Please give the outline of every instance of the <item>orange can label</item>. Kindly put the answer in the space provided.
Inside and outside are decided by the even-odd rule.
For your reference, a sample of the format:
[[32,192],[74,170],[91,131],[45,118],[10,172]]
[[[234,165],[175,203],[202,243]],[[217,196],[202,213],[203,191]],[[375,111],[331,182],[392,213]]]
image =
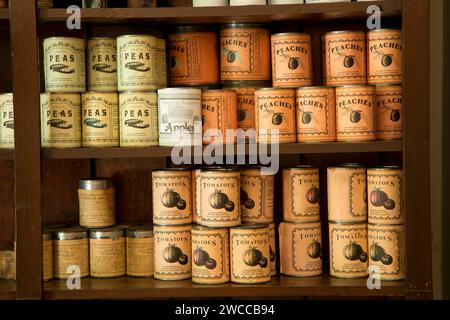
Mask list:
[[[233,88],[237,94],[237,104],[238,124],[238,128],[246,131],[250,129],[256,130],[255,113],[255,88],[241,87],[243,88]],[[254,134],[248,137],[251,138],[255,138]]]
[[403,135],[403,123],[402,119],[403,109],[403,104],[402,100],[403,96],[402,91],[402,87],[393,85],[394,86],[377,86],[376,91],[376,118],[377,138],[381,140],[389,140],[402,139]]

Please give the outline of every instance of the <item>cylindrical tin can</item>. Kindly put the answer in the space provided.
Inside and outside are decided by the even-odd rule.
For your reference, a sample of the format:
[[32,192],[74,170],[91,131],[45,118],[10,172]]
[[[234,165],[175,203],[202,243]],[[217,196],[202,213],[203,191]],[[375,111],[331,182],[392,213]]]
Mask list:
[[139,147],[158,146],[158,97],[156,93],[120,93],[119,98],[120,126],[120,147]]
[[174,32],[169,35],[168,42],[170,61],[170,84],[173,86],[196,86],[215,85],[219,84],[219,68],[218,45],[218,34],[212,28],[203,26],[182,26],[176,28]]
[[158,90],[159,99],[158,104],[159,134],[159,145],[172,147],[177,146],[181,146],[202,145],[202,125],[201,90],[192,88],[168,88],[166,89]]
[[366,39],[365,32],[361,31],[334,31],[326,34],[324,39],[325,43],[325,53],[326,69],[325,67],[326,80],[325,84],[331,86],[355,84],[366,84]]
[[367,37],[368,47],[367,52],[368,84],[393,84],[402,83],[403,78],[402,63],[403,48],[402,31],[394,29],[376,29],[368,32]]
[[233,90],[235,90],[237,95],[237,112],[238,128],[245,132],[238,132],[238,139],[247,139],[251,141],[255,141],[256,135],[255,107],[255,87],[234,87]]
[[[405,277],[405,246],[404,229],[403,225],[382,225],[368,224],[369,265],[371,268],[371,272],[379,272],[381,280],[403,280]],[[375,265],[377,269],[372,269]]]
[[284,143],[291,143],[296,142],[295,100],[295,91],[292,89],[278,89],[267,88],[265,89],[259,89],[255,91],[255,106],[256,128],[259,143],[273,143],[277,142]]
[[127,257],[127,275],[135,277],[152,277],[154,273],[154,251],[153,230],[153,226],[137,226],[135,227],[131,227],[126,229]]
[[239,170],[228,168],[216,168],[212,169],[203,169],[201,172],[201,189],[200,187],[202,208],[201,209],[201,224],[208,227],[229,227],[236,226],[241,224],[240,205],[240,174]]
[[368,141],[375,140],[375,101],[376,91],[374,86],[346,86],[336,88],[336,105],[337,109],[336,116],[337,140],[342,142],[361,141]]
[[162,226],[154,225],[154,249],[155,253],[154,262],[155,265],[154,274],[155,279],[164,280],[177,280],[190,279],[192,274],[191,251],[191,225],[175,226]]
[[241,189],[240,194],[242,223],[268,223],[273,222],[274,208],[274,175],[270,173],[265,172],[263,168],[258,167],[254,168],[249,168],[241,170]]
[[293,87],[312,86],[312,62],[311,37],[309,34],[301,33],[280,33],[271,35],[272,67],[272,79],[273,87]]
[[46,91],[55,93],[62,92],[66,93],[73,92],[83,92],[86,90],[85,63],[85,40],[80,38],[60,37],[45,38],[43,43],[44,53],[45,87]]
[[363,166],[355,164],[343,164],[345,165],[327,168],[328,214],[328,219],[333,222],[363,222],[367,221],[367,213],[368,209],[367,200],[367,169]]
[[269,254],[270,264],[271,276],[276,276],[277,272],[277,265],[276,260],[277,252],[276,239],[275,222],[274,224],[273,222],[268,224],[269,228],[269,238],[270,242],[269,249]]
[[227,228],[219,229],[214,229],[196,225],[192,227],[192,282],[202,284],[222,284],[230,281],[230,264],[229,241],[229,231]]
[[193,7],[200,7],[217,6],[228,6],[228,0],[193,0]]
[[61,94],[43,93],[40,95],[41,113],[41,143],[43,148],[77,148],[81,147],[81,98],[80,94]]
[[88,86],[90,91],[105,92],[112,92],[117,91],[117,42],[115,38],[100,37],[89,39],[87,43],[88,49]]
[[258,25],[234,23],[223,26],[221,30],[220,52],[221,78],[222,83],[226,85],[231,81],[268,81],[271,79],[270,60],[270,33],[268,29]]
[[239,6],[256,5],[266,5],[266,0],[230,0],[230,6]]
[[403,97],[402,86],[398,85],[381,85],[376,87],[376,135],[379,140],[386,140],[403,139],[403,103],[402,101]]
[[379,168],[371,168],[367,170],[368,202],[368,221],[372,224],[395,225],[404,223],[403,204],[402,194],[403,186],[403,170],[399,167],[381,167]]
[[153,215],[153,223],[160,225],[175,225],[190,224],[192,221],[191,185],[191,171],[183,169],[165,169],[165,170],[152,171]]
[[204,144],[221,143],[234,143],[236,140],[236,132],[238,128],[237,113],[237,93],[233,90],[202,90],[202,96],[203,142]]
[[0,94],[0,149],[13,149],[15,144],[14,133],[14,116],[13,93],[8,93],[6,94]]
[[231,281],[237,283],[247,283],[252,284],[269,282],[271,278],[270,261],[270,244],[269,229],[268,225],[246,225],[230,228],[231,277]]
[[119,147],[119,99],[117,93],[99,93],[90,92],[82,94],[82,143],[83,147]]
[[286,275],[300,277],[304,277],[317,276],[322,274],[322,243],[321,224],[319,220],[318,222],[306,222],[298,223],[282,222],[279,226],[280,260],[280,272]]
[[367,276],[368,266],[368,239],[367,224],[365,223],[351,224],[329,223],[330,258],[330,275],[334,277],[343,278],[361,278]]
[[289,222],[295,222],[320,221],[320,196],[319,173],[319,169],[308,166],[299,166],[283,170],[283,220]]
[[331,142],[336,140],[336,110],[335,89],[332,87],[306,87],[297,89],[296,94],[297,110],[296,114],[297,126],[297,142]]
[[202,204],[201,199],[201,191],[200,193],[201,185],[201,169],[194,169],[196,170],[192,170],[192,175],[191,179],[192,185],[192,211],[193,209],[192,222],[200,224],[201,222],[201,208]]
[[52,232],[47,230],[43,232],[42,239],[42,251],[43,257],[42,255],[43,263],[42,261],[43,282],[48,281],[52,279],[53,277],[53,239]]
[[80,225],[89,228],[94,228],[109,227],[115,225],[115,194],[114,183],[112,179],[104,178],[97,178],[95,179],[90,179],[80,180],[78,192],[79,199],[80,219]]

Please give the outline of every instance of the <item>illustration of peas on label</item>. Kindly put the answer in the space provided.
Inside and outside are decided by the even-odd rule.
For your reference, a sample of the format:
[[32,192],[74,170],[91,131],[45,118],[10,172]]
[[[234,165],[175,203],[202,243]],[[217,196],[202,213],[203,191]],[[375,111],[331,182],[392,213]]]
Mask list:
[[212,258],[209,253],[199,246],[194,252],[193,255],[193,261],[196,266],[203,267],[203,266],[210,270],[212,270],[216,268],[217,267],[217,263],[216,259]]
[[180,248],[175,245],[169,244],[163,251],[163,257],[166,262],[171,264],[178,263],[181,265],[185,265],[187,264],[189,260],[188,255],[185,254]]
[[246,265],[250,267],[254,267],[258,266],[261,268],[266,268],[268,264],[268,260],[267,257],[264,257],[262,252],[256,248],[252,247],[251,247],[243,253],[243,261]]

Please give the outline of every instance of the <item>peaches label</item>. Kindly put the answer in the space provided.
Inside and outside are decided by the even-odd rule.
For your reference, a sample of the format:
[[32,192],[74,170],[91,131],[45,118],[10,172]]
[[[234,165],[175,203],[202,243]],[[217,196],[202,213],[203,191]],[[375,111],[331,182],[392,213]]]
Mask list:
[[[234,88],[237,94],[237,105],[238,121],[238,125],[239,129],[247,130],[251,129],[256,130],[255,113],[255,98],[254,94],[255,92],[255,88]],[[250,138],[254,138],[254,136],[250,136]]]
[[377,138],[381,140],[389,140],[402,139],[403,135],[403,95],[401,86],[378,86],[376,89],[376,118]]
[[265,223],[273,221],[274,189],[274,176],[262,174],[259,169],[241,170],[241,207],[242,221],[245,223]]

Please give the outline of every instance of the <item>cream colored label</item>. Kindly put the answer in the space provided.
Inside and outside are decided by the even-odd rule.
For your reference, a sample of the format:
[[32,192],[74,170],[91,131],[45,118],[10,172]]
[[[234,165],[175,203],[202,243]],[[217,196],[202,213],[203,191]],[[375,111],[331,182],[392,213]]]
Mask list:
[[163,88],[167,87],[168,76],[167,75],[167,69],[166,48],[166,40],[164,39],[157,38],[156,41],[156,53],[157,57],[156,61],[157,61],[156,69],[158,86],[159,88]]
[[193,193],[195,196],[195,202],[193,206],[194,211],[193,218],[193,222],[200,223],[201,223],[201,209],[202,205],[201,196],[201,170],[195,170],[193,171],[193,175],[195,178],[194,182],[195,184],[195,192]]
[[54,240],[54,277],[60,279],[66,279],[73,275],[73,270],[68,267],[71,266],[75,266],[79,267],[81,277],[89,276],[89,247],[88,238],[83,239],[69,240]]
[[247,223],[256,223],[273,222],[274,188],[274,176],[262,175],[259,171],[254,174],[245,171],[241,172],[241,208],[242,222]]
[[117,91],[117,40],[112,38],[110,39],[94,39],[88,40],[88,70],[89,68],[88,77],[89,91],[99,91],[110,92]]
[[269,238],[270,242],[269,249],[269,256],[270,264],[271,276],[275,276],[277,273],[277,269],[276,260],[277,252],[276,241],[275,224],[270,222],[269,227]]
[[114,188],[103,190],[86,190],[78,189],[80,214],[80,226],[91,228],[96,227],[107,227],[115,224],[115,193]]
[[382,140],[401,139],[403,136],[403,95],[401,86],[391,86],[387,87],[377,87],[376,104],[376,116],[377,138]]
[[15,143],[14,134],[14,115],[13,96],[9,94],[5,95],[0,95],[0,148],[10,149],[14,148],[14,141]]
[[127,273],[129,276],[144,277],[148,277],[153,276],[154,270],[154,243],[153,238],[134,238],[128,237],[126,243],[127,241]]
[[92,277],[119,277],[126,274],[126,245],[125,236],[118,239],[90,239],[90,273]]
[[42,244],[43,258],[43,281],[47,281],[53,278],[53,240],[44,240]]

